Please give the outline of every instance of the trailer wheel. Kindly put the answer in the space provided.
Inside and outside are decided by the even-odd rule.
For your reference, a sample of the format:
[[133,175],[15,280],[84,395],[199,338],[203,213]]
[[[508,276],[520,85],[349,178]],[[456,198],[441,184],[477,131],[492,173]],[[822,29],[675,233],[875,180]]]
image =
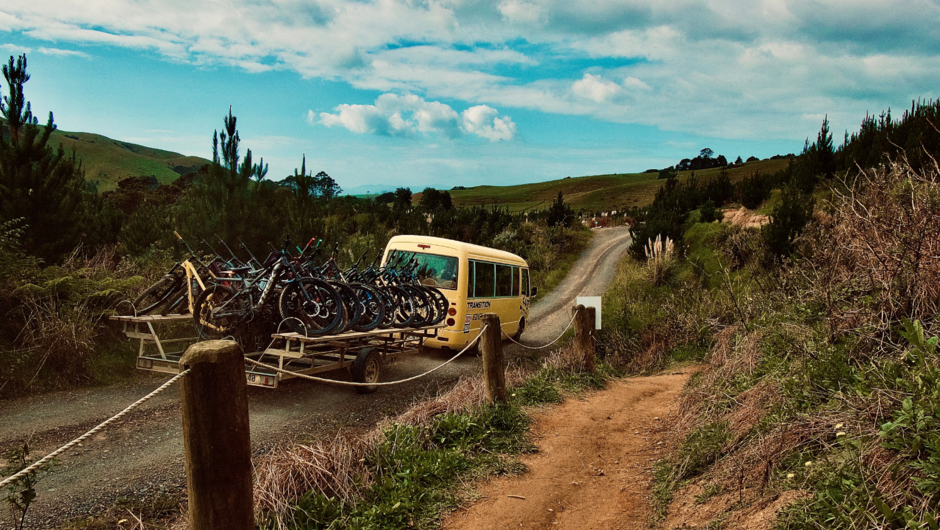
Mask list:
[[[360,383],[376,383],[380,381],[382,366],[382,360],[378,351],[372,348],[363,348],[357,355],[352,365],[352,376],[354,381]],[[379,386],[372,385],[370,386],[356,386],[356,392],[363,394],[367,394],[375,392]]]

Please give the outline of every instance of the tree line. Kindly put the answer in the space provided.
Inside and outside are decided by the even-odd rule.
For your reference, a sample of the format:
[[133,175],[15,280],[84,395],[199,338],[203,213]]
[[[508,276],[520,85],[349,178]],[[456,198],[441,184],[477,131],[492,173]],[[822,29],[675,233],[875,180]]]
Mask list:
[[[174,229],[192,241],[221,239],[244,242],[254,253],[267,252],[269,243],[278,243],[289,235],[301,240],[315,236],[331,242],[364,241],[362,245],[381,246],[394,233],[427,234],[491,246],[500,233],[517,229],[526,222],[540,223],[547,228],[560,225],[572,226],[572,219],[564,219],[569,210],[561,197],[552,208],[521,214],[497,206],[455,207],[449,192],[426,188],[416,206],[410,189],[404,188],[372,198],[343,197],[340,185],[324,171],[308,170],[304,156],[293,174],[276,180],[269,177],[267,163],[241,144],[237,119],[231,108],[223,118],[223,127],[212,134],[212,162],[172,183],[160,185],[153,177],[134,177],[120,181],[116,190],[100,193],[85,183],[83,168],[76,155],[50,145],[50,136],[56,128],[51,111],[43,127],[33,115],[23,90],[28,80],[26,55],[21,55],[2,67],[8,93],[0,104],[4,121],[0,138],[0,222],[7,223],[8,241],[15,241],[16,251],[42,260],[46,265],[58,263],[80,245],[87,251],[116,244],[129,256],[145,259],[152,254],[174,250]],[[529,241],[504,238],[504,244],[524,255]]]

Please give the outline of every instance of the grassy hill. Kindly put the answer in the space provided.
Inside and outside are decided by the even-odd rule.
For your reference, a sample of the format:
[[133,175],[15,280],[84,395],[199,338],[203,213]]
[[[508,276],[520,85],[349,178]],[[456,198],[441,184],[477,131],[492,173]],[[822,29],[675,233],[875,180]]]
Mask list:
[[82,161],[87,181],[98,182],[99,191],[106,191],[114,189],[119,181],[125,178],[135,176],[155,176],[160,183],[168,183],[185,174],[194,171],[210,161],[199,157],[189,156],[112,139],[98,134],[57,130],[53,134],[49,144],[57,147],[60,143],[69,155],[74,150],[77,156]]
[[[548,207],[561,190],[566,200],[575,209],[599,210],[620,209],[649,204],[664,181],[657,179],[658,173],[638,173],[589,176],[562,179],[538,183],[509,186],[477,186],[463,190],[450,190],[455,205],[463,206],[490,205],[495,202],[502,206],[508,206],[512,212],[529,209]],[[736,182],[756,171],[771,173],[786,167],[788,161],[784,159],[767,159],[728,168],[730,179]],[[696,171],[697,178],[705,179],[718,175],[719,169]],[[680,172],[680,178],[686,180],[691,172]],[[415,194],[415,202],[420,201],[420,194]]]

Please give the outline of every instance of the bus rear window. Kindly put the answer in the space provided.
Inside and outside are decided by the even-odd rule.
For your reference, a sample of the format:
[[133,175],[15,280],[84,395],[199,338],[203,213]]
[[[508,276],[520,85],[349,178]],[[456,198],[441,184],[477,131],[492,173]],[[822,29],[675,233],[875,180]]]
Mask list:
[[395,250],[389,253],[388,261],[392,261],[399,253],[403,253],[410,261],[412,254],[417,261],[417,276],[421,284],[444,289],[456,289],[458,276],[458,258],[454,257],[423,253],[416,253],[409,251],[401,251]]

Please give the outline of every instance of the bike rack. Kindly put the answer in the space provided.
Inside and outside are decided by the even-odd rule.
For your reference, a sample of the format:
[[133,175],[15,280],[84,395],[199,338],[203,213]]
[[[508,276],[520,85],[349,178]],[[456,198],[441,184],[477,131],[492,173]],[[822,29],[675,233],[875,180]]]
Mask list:
[[[171,314],[168,315],[111,316],[109,320],[121,322],[126,336],[131,339],[140,339],[139,347],[136,365],[139,369],[171,374],[178,374],[181,370],[179,362],[186,348],[176,351],[167,351],[164,345],[189,342],[194,343],[200,340],[198,336],[177,338],[161,338],[154,326],[160,327],[164,324],[192,321],[192,315],[186,314]],[[147,350],[157,350],[151,353]]]
[[[426,339],[435,337],[447,325],[442,323],[437,325],[415,328],[391,329],[380,329],[367,332],[347,332],[342,334],[310,337],[295,333],[279,333],[272,335],[273,341],[265,351],[245,354],[249,358],[268,365],[270,369],[246,362],[246,377],[249,385],[273,389],[277,387],[279,382],[296,377],[292,374],[310,375],[342,369],[350,369],[358,353],[366,348],[374,348],[380,355],[384,364],[400,356],[419,352]],[[293,373],[278,372],[279,368]]]

